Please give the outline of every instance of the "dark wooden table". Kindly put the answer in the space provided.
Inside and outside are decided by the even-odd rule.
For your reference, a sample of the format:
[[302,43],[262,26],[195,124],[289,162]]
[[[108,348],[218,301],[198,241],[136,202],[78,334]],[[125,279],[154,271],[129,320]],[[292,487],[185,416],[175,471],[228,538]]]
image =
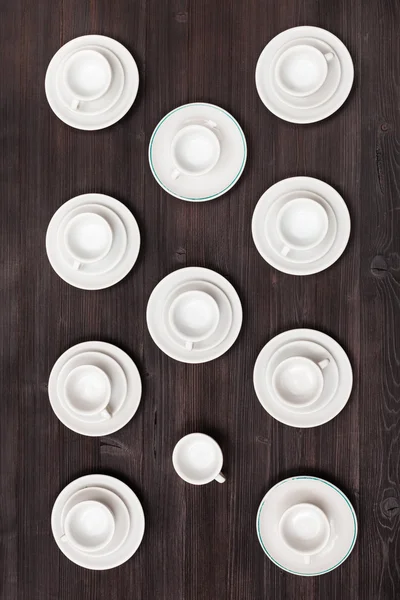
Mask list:
[[[398,0],[168,0],[0,0],[1,119],[0,376],[1,408],[0,597],[6,600],[228,600],[301,599],[375,600],[400,598],[400,430],[399,195],[400,191],[399,42],[400,8]],[[353,553],[339,569],[319,578],[299,578],[278,570],[265,556],[255,534],[255,514],[261,498],[273,484],[291,474],[317,474],[338,485],[354,503],[359,519],[359,537]],[[253,391],[252,372],[257,353],[272,336],[292,327],[312,327],[329,333],[344,346],[353,364],[355,380],[350,402],[338,417],[322,427],[303,431],[278,424],[262,408]],[[193,205],[170,197],[154,181],[147,163],[148,141],[157,121],[173,107],[195,100],[210,101],[230,111],[243,126],[249,146],[248,164],[238,184],[220,200]],[[303,174],[324,179],[344,196],[353,219],[349,247],[337,263],[318,275],[298,278],[278,272],[263,261],[253,245],[250,226],[253,207],[267,187],[284,177]],[[302,24],[322,26],[339,36],[349,48],[355,63],[355,86],[346,104],[328,120],[309,126],[298,126],[276,119],[261,103],[254,84],[255,63],[264,45],[281,30]],[[240,338],[226,355],[205,365],[182,365],[163,354],[150,339],[145,322],[146,303],[155,284],[173,270],[193,265],[210,267],[226,276],[238,290],[245,310]],[[143,240],[139,261],[122,283],[101,292],[87,292],[70,287],[52,271],[45,253],[45,231],[52,215],[68,198],[89,191],[105,192],[124,202],[137,217]],[[136,491],[146,511],[146,533],[135,557],[114,571],[94,572],[77,567],[60,553],[52,537],[49,515],[58,492],[77,476],[99,472],[118,476]],[[52,413],[47,394],[47,380],[53,363],[71,344],[96,339],[113,342],[127,351],[138,364],[145,385],[141,405],[133,420],[117,434],[98,439],[85,438],[65,428]],[[140,73],[140,92],[127,116],[109,129],[91,133],[68,128],[51,112],[44,94],[44,75],[50,59],[62,44],[79,35],[101,33],[123,42],[136,58]],[[173,471],[170,452],[181,435],[197,430],[212,433],[224,449],[227,484],[197,487],[184,484]]]

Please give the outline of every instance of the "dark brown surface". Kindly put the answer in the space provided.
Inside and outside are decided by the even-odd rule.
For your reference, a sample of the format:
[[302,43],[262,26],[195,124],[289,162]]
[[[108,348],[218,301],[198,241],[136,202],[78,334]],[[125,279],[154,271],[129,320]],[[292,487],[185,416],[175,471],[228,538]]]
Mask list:
[[[397,0],[248,0],[0,0],[1,119],[0,376],[1,410],[0,598],[8,600],[123,599],[146,600],[393,599],[400,596],[400,547],[399,260],[400,131],[399,126],[400,6]],[[319,474],[342,488],[354,504],[359,518],[359,538],[351,557],[337,570],[319,578],[299,578],[278,570],[262,552],[255,533],[255,515],[260,500],[271,485],[290,474]],[[261,347],[276,333],[295,326],[319,328],[335,337],[350,354],[356,383],[348,405],[335,420],[314,430],[294,430],[275,421],[260,406],[252,387],[252,366]],[[329,271],[299,279],[276,271],[263,261],[252,244],[250,224],[254,205],[268,186],[284,177],[303,174],[323,178],[341,192],[350,209],[353,227],[350,243],[343,256]],[[163,115],[180,104],[197,100],[210,101],[232,112],[246,132],[249,150],[247,167],[238,185],[219,200],[193,205],[170,197],[154,181],[147,164],[147,147],[152,130]],[[255,64],[263,46],[275,35],[288,27],[305,24],[322,26],[341,37],[354,58],[356,77],[353,91],[342,109],[326,121],[310,126],[298,126],[278,120],[260,103],[254,83]],[[244,325],[238,341],[226,355],[206,365],[183,365],[168,358],[152,343],[145,324],[145,304],[154,285],[172,270],[191,265],[207,266],[225,275],[236,287],[244,304]],[[135,213],[144,239],[139,259],[129,277],[110,289],[94,293],[78,290],[66,285],[50,268],[44,246],[46,228],[54,211],[69,198],[91,190],[107,193],[123,201]],[[135,417],[124,429],[109,437],[92,440],[69,431],[54,417],[47,396],[47,377],[56,358],[71,345],[94,338],[120,344],[138,363],[144,382],[143,400]],[[113,474],[131,485],[142,501],[146,516],[146,535],[136,555],[123,566],[108,572],[91,572],[75,566],[60,553],[50,532],[50,510],[59,491],[77,476],[94,472]],[[81,34],[104,33],[125,44],[137,60],[141,79],[139,95],[129,114],[113,127],[92,134],[67,127],[50,111],[43,91],[47,63],[62,44]],[[179,436],[196,429],[213,434],[223,447],[228,483],[193,488],[179,479],[173,471],[170,454]]]

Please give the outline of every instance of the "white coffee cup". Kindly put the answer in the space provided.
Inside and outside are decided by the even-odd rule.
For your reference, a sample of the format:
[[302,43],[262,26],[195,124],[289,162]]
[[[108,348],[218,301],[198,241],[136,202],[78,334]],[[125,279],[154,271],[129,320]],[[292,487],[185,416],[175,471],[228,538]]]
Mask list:
[[178,131],[172,141],[171,148],[172,159],[176,167],[171,174],[172,179],[176,179],[183,174],[189,176],[200,176],[205,174],[212,170],[218,162],[220,155],[220,143],[218,137],[215,132],[216,124],[213,122],[205,122],[208,124],[190,124],[183,127]]
[[98,262],[107,256],[111,248],[113,240],[113,234],[110,226],[106,219],[94,212],[84,212],[78,214],[71,219],[67,224],[64,231],[64,243],[67,250],[73,260],[73,269],[78,270],[82,264],[86,264]]
[[174,449],[172,457],[173,465],[176,471],[181,478],[187,482],[196,485],[203,485],[215,480],[220,483],[225,482],[226,478],[221,472],[223,461],[223,456],[221,448],[214,439],[207,435],[202,433],[192,433],[180,439]]
[[64,534],[61,538],[62,541],[68,542],[73,546],[82,552],[89,553],[97,551],[106,547],[113,537],[115,529],[115,522],[113,514],[109,508],[101,502],[92,500],[87,500],[75,504],[68,512],[65,517],[64,524]]
[[335,57],[331,51],[325,54],[312,45],[304,44],[299,44],[289,48],[283,52],[276,62],[275,71],[275,78],[280,88],[285,92],[290,95],[298,97],[305,97],[311,95],[321,88],[325,81],[328,73],[328,63]]
[[294,356],[284,360],[277,365],[272,375],[272,386],[275,396],[283,403],[293,408],[309,406],[319,398],[322,392],[324,384],[323,370],[329,365],[330,361],[328,358],[322,360],[317,363],[308,358],[300,356]]
[[187,350],[192,350],[195,343],[207,339],[214,333],[218,326],[220,317],[220,313],[218,305],[214,298],[209,294],[205,292],[197,290],[180,293],[171,304],[168,313],[168,319],[170,327],[174,332],[184,343]]
[[282,241],[281,255],[285,256],[292,250],[308,250],[316,246],[322,242],[328,232],[329,222],[327,213],[324,207],[316,201],[308,198],[296,198],[284,204],[278,213],[276,220],[276,226],[278,234]]
[[279,522],[279,534],[284,543],[293,551],[303,556],[305,564],[309,564],[313,555],[317,554],[323,550],[329,541],[331,529],[329,521],[326,515],[320,508],[313,504],[309,503],[300,503],[292,506],[284,512]]
[[85,416],[98,415],[106,419],[111,418],[111,413],[108,407],[111,395],[111,383],[106,373],[101,369],[94,365],[83,365],[73,368],[65,379],[63,390],[63,397],[67,405],[72,411],[78,415]]
[[89,102],[97,99],[103,96],[107,91],[111,83],[112,77],[112,72],[110,64],[103,54],[93,49],[82,49],[75,52],[66,60],[62,74],[64,85],[68,90],[72,97],[70,108],[77,111],[81,102]]

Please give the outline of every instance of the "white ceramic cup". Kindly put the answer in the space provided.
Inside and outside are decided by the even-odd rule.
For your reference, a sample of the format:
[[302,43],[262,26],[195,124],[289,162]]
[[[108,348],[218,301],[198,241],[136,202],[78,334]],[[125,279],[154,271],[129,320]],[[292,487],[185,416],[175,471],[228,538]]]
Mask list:
[[292,250],[308,250],[320,244],[327,235],[329,225],[329,221],[327,213],[324,207],[316,201],[306,198],[296,198],[284,204],[278,213],[276,220],[276,226],[278,234],[282,241],[281,255],[285,256]]
[[71,370],[67,376],[64,383],[63,394],[64,399],[69,408],[75,413],[82,416],[100,415],[105,419],[109,419],[112,415],[108,408],[111,395],[111,383],[106,373],[98,367],[93,365],[81,365]]
[[62,541],[68,542],[73,546],[83,552],[88,553],[94,552],[102,549],[106,547],[112,539],[115,529],[115,522],[114,517],[111,511],[106,505],[101,502],[92,500],[86,500],[78,503],[71,508],[65,516],[64,525],[64,534],[61,538]]
[[172,457],[173,465],[176,471],[181,478],[187,482],[196,485],[203,485],[215,480],[220,483],[225,482],[226,478],[221,472],[223,461],[223,456],[221,448],[214,439],[207,435],[202,433],[192,433],[180,439],[174,449]]
[[281,89],[288,94],[299,97],[306,97],[316,92],[325,82],[328,72],[328,63],[335,57],[331,51],[325,54],[313,46],[306,44],[299,44],[289,48],[283,52],[276,62],[275,71],[275,77],[278,84]]
[[293,408],[305,407],[315,402],[320,396],[324,386],[323,370],[328,366],[330,362],[328,358],[324,359],[317,363],[308,358],[298,356],[294,356],[284,360],[278,364],[272,375],[272,387],[277,398],[283,403]]
[[67,224],[64,231],[64,243],[67,250],[73,260],[73,267],[76,271],[84,264],[94,263],[103,259],[110,251],[113,241],[113,234],[110,226],[106,219],[94,212],[86,212],[77,214]]
[[327,544],[329,540],[331,530],[329,521],[326,515],[320,508],[313,504],[309,503],[300,503],[292,506],[284,512],[279,522],[279,533],[283,541],[290,549],[304,557],[304,562],[309,565],[312,556],[322,551]]
[[171,175],[172,179],[176,179],[183,174],[189,176],[200,176],[205,174],[212,170],[218,162],[220,155],[220,143],[216,134],[213,130],[217,125],[211,121],[212,125],[200,124],[192,124],[184,126],[180,129],[172,140],[171,149],[172,158],[176,168],[172,171]]
[[112,77],[112,72],[111,67],[107,59],[98,51],[91,49],[83,49],[75,52],[66,60],[62,74],[64,84],[72,96],[70,108],[77,111],[81,102],[87,102],[95,100],[103,96],[107,91],[111,83]]
[[180,293],[171,304],[168,313],[168,320],[171,328],[177,336],[181,339],[187,350],[192,350],[195,343],[206,339],[214,333],[219,323],[220,317],[220,313],[218,305],[214,298],[209,294],[205,292],[197,290]]

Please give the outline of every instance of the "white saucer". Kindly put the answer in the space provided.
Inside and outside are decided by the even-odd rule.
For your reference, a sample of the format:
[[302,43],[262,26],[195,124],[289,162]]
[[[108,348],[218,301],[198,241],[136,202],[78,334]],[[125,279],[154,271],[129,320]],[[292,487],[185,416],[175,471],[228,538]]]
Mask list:
[[[95,100],[81,102],[79,106],[79,113],[90,115],[98,115],[111,109],[114,104],[119,100],[123,91],[125,82],[124,70],[120,61],[114,52],[103,46],[96,46],[85,46],[85,50],[94,50],[102,54],[108,61],[112,70],[112,80],[109,88],[103,96]],[[58,69],[56,79],[56,86],[61,100],[70,112],[76,112],[69,109],[73,100],[73,96],[66,87],[62,77],[62,71],[65,63],[71,55],[75,53],[75,49],[66,55]]]
[[[52,532],[59,548],[71,561],[84,568],[95,570],[106,570],[119,566],[128,560],[137,550],[143,538],[145,522],[142,506],[135,493],[126,485],[116,478],[98,474],[93,474],[76,479],[64,488],[58,496],[54,504],[51,517]],[[130,527],[128,535],[120,547],[110,554],[101,556],[83,553],[70,545],[59,540],[63,534],[62,525],[62,514],[64,506],[71,496],[78,491],[90,487],[95,487],[108,489],[118,495],[127,507],[130,519]]]
[[[256,359],[253,375],[253,381],[256,394],[263,408],[273,417],[279,421],[293,427],[306,428],[322,425],[337,416],[347,403],[352,389],[353,377],[351,364],[343,348],[329,336],[319,331],[310,329],[294,329],[284,332],[271,339],[264,347]],[[305,341],[313,342],[326,349],[327,353],[333,357],[339,372],[339,383],[333,396],[327,404],[322,400],[319,409],[312,412],[304,412],[294,411],[276,400],[271,394],[268,388],[266,378],[266,370],[275,353],[291,342],[303,342]],[[311,350],[310,345],[310,357],[312,357]]]
[[[269,188],[260,198],[254,210],[252,220],[252,231],[253,239],[258,251],[264,259],[271,265],[282,272],[294,275],[309,275],[322,271],[330,266],[340,257],[347,245],[350,234],[350,217],[348,209],[343,199],[336,190],[323,181],[309,177],[293,177],[280,181]],[[278,253],[271,241],[265,236],[265,224],[267,215],[272,206],[283,196],[294,192],[311,193],[320,197],[325,201],[324,206],[329,205],[335,216],[337,228],[335,239],[329,249],[319,258],[313,262],[299,263],[294,263],[286,257]]]
[[[181,362],[197,364],[210,361],[224,354],[234,343],[240,331],[242,322],[242,307],[238,294],[231,284],[221,275],[209,269],[198,267],[186,267],[169,274],[158,283],[151,294],[148,302],[146,316],[149,333],[158,347],[170,357]],[[164,320],[164,308],[169,295],[180,285],[199,280],[213,284],[221,289],[230,302],[233,316],[232,325],[228,334],[217,346],[201,352],[189,351],[175,342],[167,333]]]
[[[110,126],[122,118],[132,106],[137,94],[139,83],[139,76],[137,66],[132,56],[124,46],[112,38],[99,35],[87,35],[73,39],[61,47],[52,58],[47,69],[45,80],[45,88],[47,99],[54,113],[66,124],[81,130],[98,130]],[[97,46],[103,48],[106,55],[110,59],[109,51],[114,54],[122,66],[125,80],[123,90],[118,99],[110,108],[100,114],[90,114],[86,112],[70,110],[60,97],[57,88],[57,78],[60,67],[67,56],[74,51],[87,48],[89,46]]]
[[[323,257],[329,250],[332,246],[335,240],[337,232],[337,224],[335,214],[329,203],[322,197],[312,192],[304,190],[294,191],[275,199],[268,211],[265,220],[264,232],[269,244],[274,250],[278,254],[279,258],[283,258],[291,263],[311,263]],[[276,227],[276,223],[279,211],[286,203],[293,199],[302,197],[305,197],[315,201],[322,205],[326,212],[328,217],[328,231],[324,239],[314,248],[307,250],[297,250],[291,249],[289,253],[285,256],[281,254],[280,250],[284,244],[278,234]]]
[[[57,377],[56,388],[57,397],[60,401],[66,411],[72,416],[77,416],[70,411],[63,397],[63,388],[66,378],[73,369],[85,365],[93,365],[101,369],[111,381],[111,396],[107,408],[114,417],[125,401],[127,396],[128,387],[125,372],[117,360],[108,354],[101,352],[82,352],[74,355],[64,363]],[[93,415],[79,415],[79,420],[88,423],[95,423],[104,422],[104,417],[98,414]]]
[[[193,202],[198,202],[211,200],[220,196],[232,188],[242,174],[247,159],[247,148],[245,136],[238,122],[225,110],[217,106],[206,103],[192,103],[175,108],[163,118],[156,127],[152,135],[149,146],[149,161],[152,172],[159,185],[170,194],[180,199]],[[221,145],[221,151],[218,163],[210,172],[203,176],[193,177],[183,175],[174,180],[171,176],[174,166],[171,153],[171,144],[174,137],[180,128],[193,122],[203,121],[214,121],[217,125],[216,131]]]
[[269,85],[272,86],[273,90],[280,100],[292,108],[297,109],[312,109],[325,103],[331,98],[338,88],[341,78],[341,68],[339,60],[335,57],[332,61],[334,63],[329,65],[327,78],[321,88],[309,96],[299,97],[291,95],[280,89],[273,75],[276,64],[282,52],[298,44],[308,44],[315,47],[324,54],[331,52],[333,53],[333,49],[329,45],[322,41],[315,38],[303,38],[289,41],[274,55],[269,72]]
[[209,350],[222,343],[230,331],[232,323],[232,308],[228,298],[224,292],[217,286],[207,281],[192,281],[179,286],[170,293],[166,299],[164,311],[164,320],[166,329],[169,335],[180,348],[184,348],[184,342],[178,337],[169,324],[167,314],[170,307],[174,299],[180,294],[195,289],[210,294],[217,303],[220,313],[220,320],[216,330],[209,338],[196,342],[190,352],[195,353]]
[[[49,399],[54,412],[60,421],[68,428],[80,434],[95,437],[108,435],[124,427],[134,415],[140,403],[142,388],[140,375],[135,364],[129,356],[119,348],[109,343],[91,341],[78,344],[70,348],[60,356],[54,365],[50,374],[48,386]],[[75,367],[79,362],[79,356],[85,352],[91,352],[102,353],[111,357],[119,364],[123,371],[127,380],[127,389],[126,398],[118,409],[119,399],[111,392],[116,412],[107,420],[101,420],[97,417],[82,419],[67,409],[57,392],[58,380],[63,367],[72,357]],[[109,369],[111,363],[99,357],[99,363],[105,369]],[[116,392],[123,394],[123,383],[119,382]],[[110,376],[114,383],[116,374]]]
[[122,259],[126,251],[127,241],[127,237],[126,230],[122,221],[118,214],[106,206],[99,204],[86,204],[68,212],[60,224],[57,237],[58,252],[73,271],[74,258],[70,257],[64,245],[64,235],[65,229],[71,219],[82,212],[93,212],[101,216],[107,221],[111,228],[113,235],[113,242],[110,250],[106,257],[97,262],[84,264],[80,266],[79,271],[90,276],[97,276],[108,272],[112,269],[117,266]]
[[[352,551],[356,541],[358,529],[357,518],[353,507],[348,498],[334,485],[317,477],[307,476],[299,476],[283,480],[270,489],[262,500],[257,513],[256,526],[259,541],[264,551],[273,563],[282,569],[293,574],[303,576],[318,576],[333,570],[343,563]],[[283,513],[292,505],[305,502],[314,504],[324,511],[328,518],[331,528],[330,540],[325,548],[311,558],[310,564],[305,564],[304,557],[289,548],[282,540],[278,532],[278,523]]]
[[[90,557],[104,556],[109,555],[116,551],[124,542],[129,534],[130,524],[130,518],[128,509],[121,497],[115,492],[103,487],[86,487],[76,492],[69,497],[62,508],[60,523],[62,530],[64,530],[64,523],[67,512],[78,503],[93,500],[103,503],[112,512],[115,522],[115,529],[113,537],[107,546],[99,550],[90,552]],[[65,546],[64,540],[60,540],[60,545]]]
[[[296,123],[310,123],[319,121],[328,117],[338,110],[348,97],[352,87],[354,76],[354,68],[351,56],[345,45],[335,35],[321,28],[308,26],[301,26],[285,30],[272,39],[265,47],[261,53],[257,63],[255,76],[257,91],[263,103],[272,113],[286,121]],[[340,64],[341,74],[340,82],[336,90],[323,104],[309,108],[291,106],[284,102],[276,90],[276,85],[271,85],[271,68],[276,55],[286,44],[302,38],[314,38],[316,47],[320,49],[320,43],[325,44],[331,47]]]
[[339,384],[339,371],[335,360],[331,354],[322,346],[313,342],[300,340],[285,344],[278,349],[271,357],[266,368],[265,377],[267,387],[271,398],[277,402],[281,407],[282,403],[275,399],[271,381],[273,373],[277,366],[283,361],[291,357],[298,356],[306,357],[317,363],[327,358],[330,360],[330,364],[324,369],[323,374],[324,383],[321,395],[313,404],[302,407],[300,406],[294,409],[296,414],[301,414],[314,412],[320,410],[330,402],[334,396]]
[[[58,275],[69,284],[81,289],[92,290],[104,289],[117,283],[125,277],[135,264],[140,249],[140,233],[136,220],[130,211],[119,201],[104,194],[90,193],[75,197],[63,204],[55,213],[51,219],[46,234],[46,250],[51,265]],[[78,270],[73,270],[65,257],[65,253],[59,252],[59,230],[67,216],[74,211],[94,204],[107,208],[115,213],[123,225],[127,236],[127,244],[124,254],[119,262],[105,273],[95,273],[95,265],[86,266]],[[103,260],[107,262],[116,256],[110,252],[110,259],[108,256]],[[118,222],[114,219],[114,228]]]

